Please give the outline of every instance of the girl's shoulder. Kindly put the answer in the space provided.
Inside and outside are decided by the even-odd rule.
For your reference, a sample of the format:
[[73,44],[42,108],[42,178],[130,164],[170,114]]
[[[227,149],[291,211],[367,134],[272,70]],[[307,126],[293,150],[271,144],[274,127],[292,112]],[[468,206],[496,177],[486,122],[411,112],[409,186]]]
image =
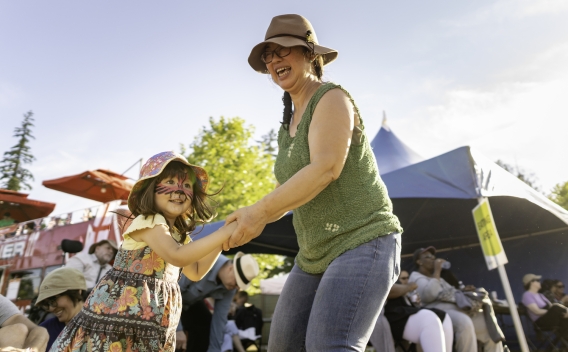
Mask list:
[[139,215],[135,218],[127,229],[123,234],[124,238],[130,237],[129,234],[139,230],[145,229],[149,229],[153,228],[157,225],[162,225],[169,229],[166,219],[160,214],[156,214],[154,215]]

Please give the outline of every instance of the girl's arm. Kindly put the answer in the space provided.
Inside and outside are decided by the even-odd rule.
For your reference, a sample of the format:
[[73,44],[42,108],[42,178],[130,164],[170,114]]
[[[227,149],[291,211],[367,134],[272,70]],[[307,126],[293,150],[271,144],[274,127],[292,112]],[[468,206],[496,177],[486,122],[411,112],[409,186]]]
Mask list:
[[185,267],[195,263],[214,252],[220,251],[222,243],[228,239],[237,225],[236,222],[224,226],[213,233],[200,239],[181,246],[172,238],[166,226],[156,226],[151,229],[144,229],[131,233],[130,237],[137,241],[142,241],[148,244],[148,246],[167,262],[178,267]]
[[288,211],[295,209],[313,199],[333,181],[339,177],[346,161],[350,146],[355,120],[354,107],[346,94],[341,89],[333,89],[326,93],[321,99],[314,112],[308,137],[310,152],[310,164],[304,167],[286,182],[253,205],[239,209],[227,217],[227,222],[238,221],[238,227],[230,241],[231,247],[241,245],[258,236],[267,223],[275,221]]
[[194,263],[184,267],[182,272],[186,277],[192,281],[196,282],[201,280],[210,270],[216,261],[221,252],[221,245],[218,248],[198,261]]

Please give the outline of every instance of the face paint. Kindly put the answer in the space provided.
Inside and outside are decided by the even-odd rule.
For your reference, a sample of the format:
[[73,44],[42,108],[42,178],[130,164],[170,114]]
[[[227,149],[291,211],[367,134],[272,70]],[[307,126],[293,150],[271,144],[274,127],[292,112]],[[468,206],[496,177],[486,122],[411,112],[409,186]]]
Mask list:
[[188,199],[192,200],[193,196],[192,190],[184,187],[184,184],[187,178],[187,174],[183,173],[183,174],[178,175],[178,181],[177,185],[163,184],[165,183],[156,184],[155,191],[158,194],[169,194],[171,198],[171,194],[176,193],[180,194],[181,197],[182,193],[186,198],[182,200],[184,201]]

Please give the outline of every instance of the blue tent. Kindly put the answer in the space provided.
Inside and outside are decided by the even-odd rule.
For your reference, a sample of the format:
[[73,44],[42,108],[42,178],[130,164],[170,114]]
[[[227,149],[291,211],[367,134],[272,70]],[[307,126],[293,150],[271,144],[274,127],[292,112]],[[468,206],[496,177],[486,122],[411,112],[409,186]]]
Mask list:
[[[527,273],[543,274],[546,278],[558,278],[568,283],[568,273],[566,269],[568,262],[568,212],[497,165],[469,147],[461,147],[445,154],[386,173],[382,175],[393,203],[394,212],[399,218],[404,229],[402,246],[403,266],[410,266],[409,259],[415,249],[431,245],[438,247],[438,255],[452,262],[452,271],[465,282],[497,291],[503,298],[503,291],[496,271],[487,271],[474,224],[471,211],[477,205],[479,197],[488,197],[499,233],[509,261],[506,266],[515,295],[518,299],[522,293],[521,277]],[[268,225],[260,236],[239,249],[251,253],[267,253],[293,255],[299,250],[292,224],[292,213],[276,222]],[[207,234],[220,227],[222,223],[207,225],[199,237]]]
[[385,174],[390,172],[413,164],[425,160],[421,156],[411,149],[398,138],[387,124],[386,114],[383,111],[383,119],[382,126],[377,134],[370,144],[372,148],[379,168],[380,174]]

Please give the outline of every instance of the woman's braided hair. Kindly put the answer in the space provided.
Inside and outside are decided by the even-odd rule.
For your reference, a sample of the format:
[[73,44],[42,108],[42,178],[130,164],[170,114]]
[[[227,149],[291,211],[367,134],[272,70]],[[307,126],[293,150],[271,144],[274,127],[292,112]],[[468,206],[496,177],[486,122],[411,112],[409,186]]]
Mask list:
[[[280,123],[283,125],[284,129],[288,130],[293,114],[292,105],[292,101],[291,97],[289,93],[285,91],[283,95],[282,99],[284,106],[283,117],[283,121]],[[316,55],[312,63],[312,69],[315,75],[319,81],[322,81],[323,73],[323,58],[321,55],[313,53],[313,50],[307,49],[309,48],[304,48],[304,55]]]

